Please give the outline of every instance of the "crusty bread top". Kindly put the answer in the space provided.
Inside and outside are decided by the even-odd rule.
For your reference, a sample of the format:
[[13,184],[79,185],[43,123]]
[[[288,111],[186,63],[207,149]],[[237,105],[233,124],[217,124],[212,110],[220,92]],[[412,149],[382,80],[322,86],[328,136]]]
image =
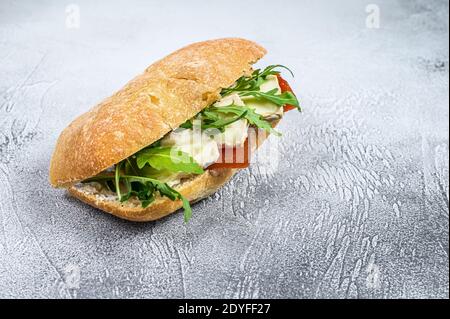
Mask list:
[[244,39],[228,38],[196,43],[183,48],[171,54],[147,68],[144,73],[133,79],[120,90],[72,122],[60,135],[50,163],[50,183],[57,187],[67,187],[79,181],[95,175],[128,157],[162,137],[167,133],[198,113],[217,99],[221,89],[231,86],[240,76],[249,72],[252,65],[266,53],[265,49],[253,42]]

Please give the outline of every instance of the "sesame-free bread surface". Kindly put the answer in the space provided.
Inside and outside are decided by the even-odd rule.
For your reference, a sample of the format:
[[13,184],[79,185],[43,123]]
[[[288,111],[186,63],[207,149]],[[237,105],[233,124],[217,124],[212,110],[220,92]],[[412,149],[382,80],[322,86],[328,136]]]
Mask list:
[[[50,183],[56,187],[69,187],[80,181],[93,176],[110,167],[156,141],[218,99],[220,90],[230,86],[241,76],[250,72],[251,66],[265,54],[265,49],[253,42],[244,39],[228,38],[196,43],[183,48],[154,63],[141,74],[132,80],[116,93],[73,121],[61,134],[57,142],[50,164]],[[72,188],[71,193],[76,196],[76,192]],[[80,199],[87,201],[81,194]]]

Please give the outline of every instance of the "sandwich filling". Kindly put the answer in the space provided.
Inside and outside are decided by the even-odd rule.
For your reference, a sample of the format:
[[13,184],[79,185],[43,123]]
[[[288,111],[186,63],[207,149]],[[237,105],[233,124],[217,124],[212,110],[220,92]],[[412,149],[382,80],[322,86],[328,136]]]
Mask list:
[[298,100],[285,80],[281,77],[279,69],[283,68],[289,71],[285,66],[273,65],[261,70],[255,70],[251,75],[239,78],[231,87],[222,89],[220,99],[157,141],[105,171],[82,182],[110,194],[114,194],[119,201],[138,200],[144,208],[151,204],[158,194],[173,200],[181,200],[183,204],[185,221],[188,221],[192,213],[189,201],[174,188],[185,180],[202,173],[206,170],[213,170],[225,168],[244,168],[248,166],[253,140],[250,133],[269,134],[282,135],[273,128],[275,122],[281,119],[284,113],[293,109],[301,110]]

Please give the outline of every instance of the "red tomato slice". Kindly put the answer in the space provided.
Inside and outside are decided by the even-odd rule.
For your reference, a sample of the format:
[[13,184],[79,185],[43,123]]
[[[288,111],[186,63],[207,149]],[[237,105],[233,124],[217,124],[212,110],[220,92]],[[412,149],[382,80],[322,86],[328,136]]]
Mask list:
[[250,164],[250,159],[251,157],[248,144],[248,137],[247,139],[242,147],[228,147],[224,146],[222,147],[220,156],[216,163],[215,163],[206,168],[211,170],[217,169],[228,168],[247,168]]
[[[292,89],[286,80],[283,79],[280,74],[277,74],[278,82],[282,93],[286,92],[290,92],[293,93],[293,91]],[[296,109],[296,107],[292,105],[288,105],[288,104],[283,106],[283,111],[286,112],[290,111],[291,110]]]

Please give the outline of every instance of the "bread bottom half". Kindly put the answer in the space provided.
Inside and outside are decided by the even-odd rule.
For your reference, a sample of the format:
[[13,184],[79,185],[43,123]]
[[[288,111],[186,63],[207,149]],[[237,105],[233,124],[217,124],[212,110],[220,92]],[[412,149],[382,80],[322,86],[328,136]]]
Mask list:
[[[120,203],[114,195],[110,195],[99,192],[93,187],[88,184],[79,184],[69,188],[68,191],[71,195],[92,206],[118,217],[128,220],[141,222],[157,220],[174,212],[182,207],[181,200],[173,201],[166,197],[158,196],[152,204],[145,208],[143,208],[138,200]],[[187,180],[176,186],[176,190],[183,194],[190,202],[195,202],[207,197],[215,192],[230,179],[236,173],[237,169],[220,169],[216,170],[207,170],[202,174]]]

